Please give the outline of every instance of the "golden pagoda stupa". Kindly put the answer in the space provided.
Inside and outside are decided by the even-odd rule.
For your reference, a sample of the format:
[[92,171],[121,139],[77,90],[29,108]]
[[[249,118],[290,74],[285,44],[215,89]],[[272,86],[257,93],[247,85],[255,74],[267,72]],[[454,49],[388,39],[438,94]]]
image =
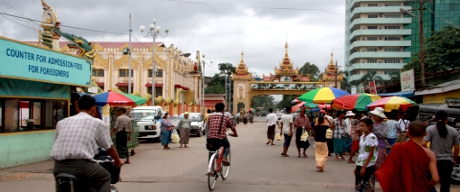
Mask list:
[[251,80],[252,78],[251,74],[248,71],[248,69],[244,61],[244,52],[242,52],[241,55],[241,60],[236,69],[235,70],[235,74],[232,74],[232,80]]

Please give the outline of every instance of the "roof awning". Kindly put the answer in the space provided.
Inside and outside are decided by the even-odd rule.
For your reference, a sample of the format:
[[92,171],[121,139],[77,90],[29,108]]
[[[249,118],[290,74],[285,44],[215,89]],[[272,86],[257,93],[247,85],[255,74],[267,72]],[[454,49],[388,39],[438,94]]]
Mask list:
[[204,102],[204,106],[207,107],[215,107],[215,104],[220,103],[218,102],[223,103],[224,103],[224,100],[205,100]]
[[[129,84],[127,83],[117,83],[116,86],[119,87],[128,87]],[[134,87],[134,85],[135,84],[131,83],[131,87]]]
[[460,89],[460,80],[454,80],[452,81],[447,82],[431,87],[427,88],[423,90],[415,91],[415,95],[425,95],[434,94],[443,93],[455,90]]
[[414,92],[410,91],[408,92],[402,92],[386,93],[378,94],[379,96],[384,97],[396,96],[405,97],[414,97]]
[[174,87],[177,88],[182,88],[184,90],[190,90],[188,87],[180,85],[181,84],[175,84]]
[[[159,88],[163,87],[163,84],[156,83],[155,86],[155,87]],[[152,87],[152,84],[148,83],[144,85],[147,87]]]
[[97,86],[99,86],[103,87],[104,85],[104,83],[102,83],[98,82],[97,84],[96,82]]

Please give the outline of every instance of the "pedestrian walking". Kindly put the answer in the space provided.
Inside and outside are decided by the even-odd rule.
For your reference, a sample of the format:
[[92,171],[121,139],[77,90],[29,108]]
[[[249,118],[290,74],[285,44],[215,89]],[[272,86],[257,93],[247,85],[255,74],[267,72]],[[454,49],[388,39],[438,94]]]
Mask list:
[[191,124],[191,120],[187,117],[189,117],[189,113],[187,112],[184,113],[184,118],[179,121],[178,127],[180,131],[180,145],[179,149],[180,147],[181,149],[183,144],[185,148],[188,148],[187,144],[189,143],[190,131]]
[[280,154],[285,157],[289,157],[289,155],[287,155],[287,152],[289,148],[291,141],[293,133],[293,128],[292,130],[293,124],[293,117],[291,114],[291,107],[286,107],[286,114],[283,114],[281,118],[280,126],[281,132],[280,130],[280,135],[284,133],[284,137],[283,152]]
[[333,140],[334,152],[336,156],[335,160],[339,160],[339,155],[341,160],[345,160],[344,156],[343,158],[343,154],[345,151],[346,144],[345,141],[345,131],[347,127],[344,119],[345,117],[345,112],[343,111],[338,111],[337,114],[337,118],[332,122],[334,122],[332,127],[333,133]]
[[376,107],[373,111],[369,112],[372,114],[372,118],[374,122],[374,125],[372,129],[372,133],[376,135],[378,139],[378,157],[377,161],[375,165],[376,169],[379,169],[381,165],[384,161],[387,155],[387,151],[388,143],[387,139],[388,131],[388,124],[383,120],[387,118],[384,113],[384,109],[380,107]]
[[303,149],[303,153],[302,153],[304,157],[308,158],[308,156],[306,154],[306,150],[309,148],[310,144],[308,140],[304,141],[301,140],[301,137],[304,132],[308,132],[311,128],[309,119],[308,118],[305,113],[305,109],[300,109],[299,116],[296,117],[294,123],[295,128],[296,126],[296,145],[298,153],[298,158],[302,157],[301,156],[300,153],[301,149]]
[[371,132],[371,130],[373,127],[373,122],[370,118],[361,119],[359,125],[363,134],[360,138],[359,147],[359,154],[356,163],[356,167],[354,172],[355,176],[355,187],[356,191],[361,192],[371,192],[375,191],[375,176],[374,174],[376,169],[375,167],[376,161],[378,158],[377,145],[378,147],[378,139],[376,135]]
[[[328,155],[329,156],[331,156],[331,153],[334,153],[334,146],[333,139],[332,137],[326,138],[327,139]],[[328,115],[327,114],[325,110],[320,110],[320,114],[322,114],[323,115],[325,120],[328,121],[329,125],[333,126],[333,117]]]
[[267,136],[268,140],[266,144],[269,145],[267,144],[271,143],[271,145],[276,145],[273,143],[275,135],[275,129],[277,124],[279,128],[278,120],[276,114],[273,113],[273,109],[271,107],[269,110],[269,113],[266,118],[266,122],[268,127],[267,132]]
[[160,119],[161,127],[161,135],[162,145],[163,145],[165,150],[169,150],[170,149],[168,145],[170,142],[171,144],[171,137],[172,131],[174,127],[171,123],[167,118],[169,114],[168,112],[163,112],[162,117],[161,121]]
[[422,147],[423,139],[427,134],[426,131],[426,125],[420,121],[414,121],[408,125],[408,134],[411,139],[407,142],[402,143],[394,146],[390,154],[380,168],[375,174],[384,192],[397,191],[408,191],[427,192],[432,191],[433,187],[439,182],[439,176],[438,174],[436,157],[434,152],[426,148]]
[[315,119],[314,125],[314,129],[315,149],[315,153],[316,167],[318,171],[323,172],[325,167],[325,162],[327,161],[329,152],[328,149],[326,135],[327,129],[329,129],[331,125],[329,123],[325,118],[323,114],[319,114],[321,115]]
[[[396,140],[398,136],[398,121],[396,121],[397,116],[396,111],[397,110],[395,110],[388,114],[388,119],[390,119],[386,122],[388,125],[388,133],[387,138],[389,146],[393,146],[396,141]],[[387,150],[390,152],[391,150],[392,149]]]
[[116,144],[116,148],[120,158],[122,159],[126,159],[125,163],[130,165],[129,156],[128,143],[131,139],[132,129],[132,124],[131,120],[126,114],[126,108],[122,107],[120,107],[117,112],[118,112],[118,116],[116,119],[112,134],[116,134],[115,136]]
[[362,134],[359,124],[359,120],[355,118],[357,116],[352,111],[348,111],[346,114],[346,115],[350,120],[350,134],[352,141],[351,148],[351,152],[348,161],[348,163],[355,163],[355,161],[353,161],[353,157],[359,150],[359,143],[360,137]]
[[[427,146],[427,142],[430,142],[430,149],[435,153],[437,161],[437,167],[440,178],[441,192],[446,192],[450,191],[451,174],[454,166],[457,161],[459,150],[459,140],[458,135],[456,129],[448,125],[448,118],[447,113],[443,110],[439,110],[435,115],[436,120],[436,124],[432,125],[427,128],[427,134],[424,138],[423,146]],[[454,148],[454,152],[452,154],[452,148]]]
[[410,123],[409,119],[408,121],[407,119],[407,115],[402,111],[398,111],[397,116],[398,126],[397,124],[399,134],[397,139],[396,142],[406,142],[407,140],[406,132],[406,128]]

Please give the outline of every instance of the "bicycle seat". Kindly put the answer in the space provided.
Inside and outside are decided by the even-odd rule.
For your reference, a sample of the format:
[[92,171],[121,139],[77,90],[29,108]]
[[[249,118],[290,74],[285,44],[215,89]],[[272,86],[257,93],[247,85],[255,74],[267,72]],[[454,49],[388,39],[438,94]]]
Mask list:
[[73,175],[65,173],[61,173],[57,175],[56,178],[57,179],[62,179],[73,180],[77,180],[77,177]]

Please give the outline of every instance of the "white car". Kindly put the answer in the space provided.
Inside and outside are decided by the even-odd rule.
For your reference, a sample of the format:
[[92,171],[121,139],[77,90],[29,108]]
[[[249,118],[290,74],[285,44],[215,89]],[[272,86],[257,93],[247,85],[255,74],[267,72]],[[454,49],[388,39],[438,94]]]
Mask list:
[[138,126],[139,126],[139,133],[138,138],[141,139],[152,139],[159,140],[161,139],[160,134],[161,133],[160,128],[160,124],[159,120],[161,119],[161,115],[163,111],[163,109],[159,106],[139,106],[141,107],[136,107],[132,109],[130,113],[130,118],[131,116],[132,120],[136,121]]
[[[205,134],[205,128],[203,115],[200,113],[189,113],[189,117],[188,117],[191,121],[190,135],[195,135],[198,137]],[[184,118],[184,114],[182,114],[178,117],[180,118]],[[178,127],[176,127],[178,132],[179,132]]]

